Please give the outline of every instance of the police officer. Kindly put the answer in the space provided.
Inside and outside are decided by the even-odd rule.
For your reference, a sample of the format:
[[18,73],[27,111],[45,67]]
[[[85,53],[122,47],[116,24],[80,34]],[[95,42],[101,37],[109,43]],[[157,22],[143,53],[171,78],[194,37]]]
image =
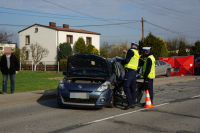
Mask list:
[[[121,64],[124,65],[125,71],[125,77],[123,85],[126,96],[126,97],[128,104],[125,108],[125,110],[130,109],[128,108],[133,108],[135,107],[136,97],[136,76],[137,70],[139,59],[139,54],[137,50],[138,44],[134,42],[132,42],[131,45],[131,47],[128,51],[126,55],[126,56],[125,60],[121,61]],[[124,49],[123,51],[126,53],[126,52]]]
[[[145,86],[145,89],[149,91],[151,102],[153,105],[153,80],[155,77],[155,59],[153,55],[151,54],[150,49],[152,47],[143,47],[142,50],[143,48],[146,58],[146,59],[143,66],[143,74]],[[143,103],[143,107],[145,104],[146,103]]]

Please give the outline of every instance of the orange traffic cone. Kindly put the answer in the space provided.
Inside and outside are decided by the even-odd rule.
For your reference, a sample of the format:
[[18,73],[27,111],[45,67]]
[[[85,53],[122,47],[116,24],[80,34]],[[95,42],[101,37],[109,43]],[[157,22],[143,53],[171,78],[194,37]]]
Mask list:
[[154,107],[151,103],[150,94],[149,96],[149,92],[150,91],[146,90],[146,106],[145,104],[144,108],[154,108]]

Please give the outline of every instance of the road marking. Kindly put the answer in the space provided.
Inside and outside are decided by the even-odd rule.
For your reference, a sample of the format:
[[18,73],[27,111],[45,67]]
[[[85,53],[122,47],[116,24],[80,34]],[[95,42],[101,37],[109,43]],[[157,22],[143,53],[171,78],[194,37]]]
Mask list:
[[190,97],[193,98],[200,97],[200,95],[196,96]]
[[[129,114],[138,112],[149,109],[151,108],[144,108],[142,109],[141,109],[134,111],[129,112],[117,115],[116,115],[109,117],[97,120],[90,122],[85,123],[82,125],[85,125],[99,122],[103,121],[117,117]],[[162,104],[154,106],[155,107],[157,107],[169,104],[170,103],[165,103],[163,104]]]

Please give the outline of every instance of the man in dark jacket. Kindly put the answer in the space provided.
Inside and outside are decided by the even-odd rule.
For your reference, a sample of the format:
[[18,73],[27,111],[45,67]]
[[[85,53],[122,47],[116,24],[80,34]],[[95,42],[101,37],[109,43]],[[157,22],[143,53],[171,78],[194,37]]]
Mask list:
[[14,92],[15,84],[15,74],[19,73],[18,72],[18,62],[16,56],[11,53],[11,47],[4,47],[4,54],[1,59],[0,65],[2,74],[3,74],[3,94],[6,94],[7,92],[7,85],[8,75],[10,75],[11,89],[11,94],[15,93]]
[[[143,49],[146,56],[146,59],[143,66],[143,74],[145,86],[145,89],[149,91],[151,102],[153,105],[153,80],[155,77],[155,57],[151,54],[150,49],[152,47],[144,47],[141,49]],[[143,107],[145,104],[147,103],[143,103]]]
[[[124,65],[125,71],[125,76],[123,85],[126,96],[126,97],[128,104],[124,109],[127,110],[130,108],[134,108],[135,107],[136,99],[136,76],[137,70],[139,59],[139,54],[137,50],[138,44],[134,42],[131,43],[131,47],[128,51],[125,60],[121,61],[121,64]],[[126,53],[125,49],[124,52],[125,53]]]

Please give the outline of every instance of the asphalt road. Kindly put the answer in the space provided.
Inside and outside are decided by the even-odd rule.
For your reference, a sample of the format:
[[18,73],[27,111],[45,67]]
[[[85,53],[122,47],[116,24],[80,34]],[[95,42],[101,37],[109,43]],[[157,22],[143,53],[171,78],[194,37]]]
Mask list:
[[[153,133],[157,132],[170,133],[200,133],[200,83],[199,85],[200,80],[194,80],[192,81],[182,82],[163,85],[158,85],[154,86],[154,94],[155,92],[154,104],[155,108],[151,109],[144,109],[139,104],[136,108],[127,110],[123,110],[125,103],[123,106],[119,101],[116,108],[87,109],[73,108],[59,108],[57,105],[55,100],[51,100],[40,102],[36,102],[5,107],[0,107],[0,133],[9,133],[13,132],[20,133],[44,133],[48,132],[53,133],[55,132],[60,133],[64,132],[81,133],[119,133],[123,132],[128,133],[136,132],[147,133],[151,132]],[[143,103],[145,97],[143,95]]]

